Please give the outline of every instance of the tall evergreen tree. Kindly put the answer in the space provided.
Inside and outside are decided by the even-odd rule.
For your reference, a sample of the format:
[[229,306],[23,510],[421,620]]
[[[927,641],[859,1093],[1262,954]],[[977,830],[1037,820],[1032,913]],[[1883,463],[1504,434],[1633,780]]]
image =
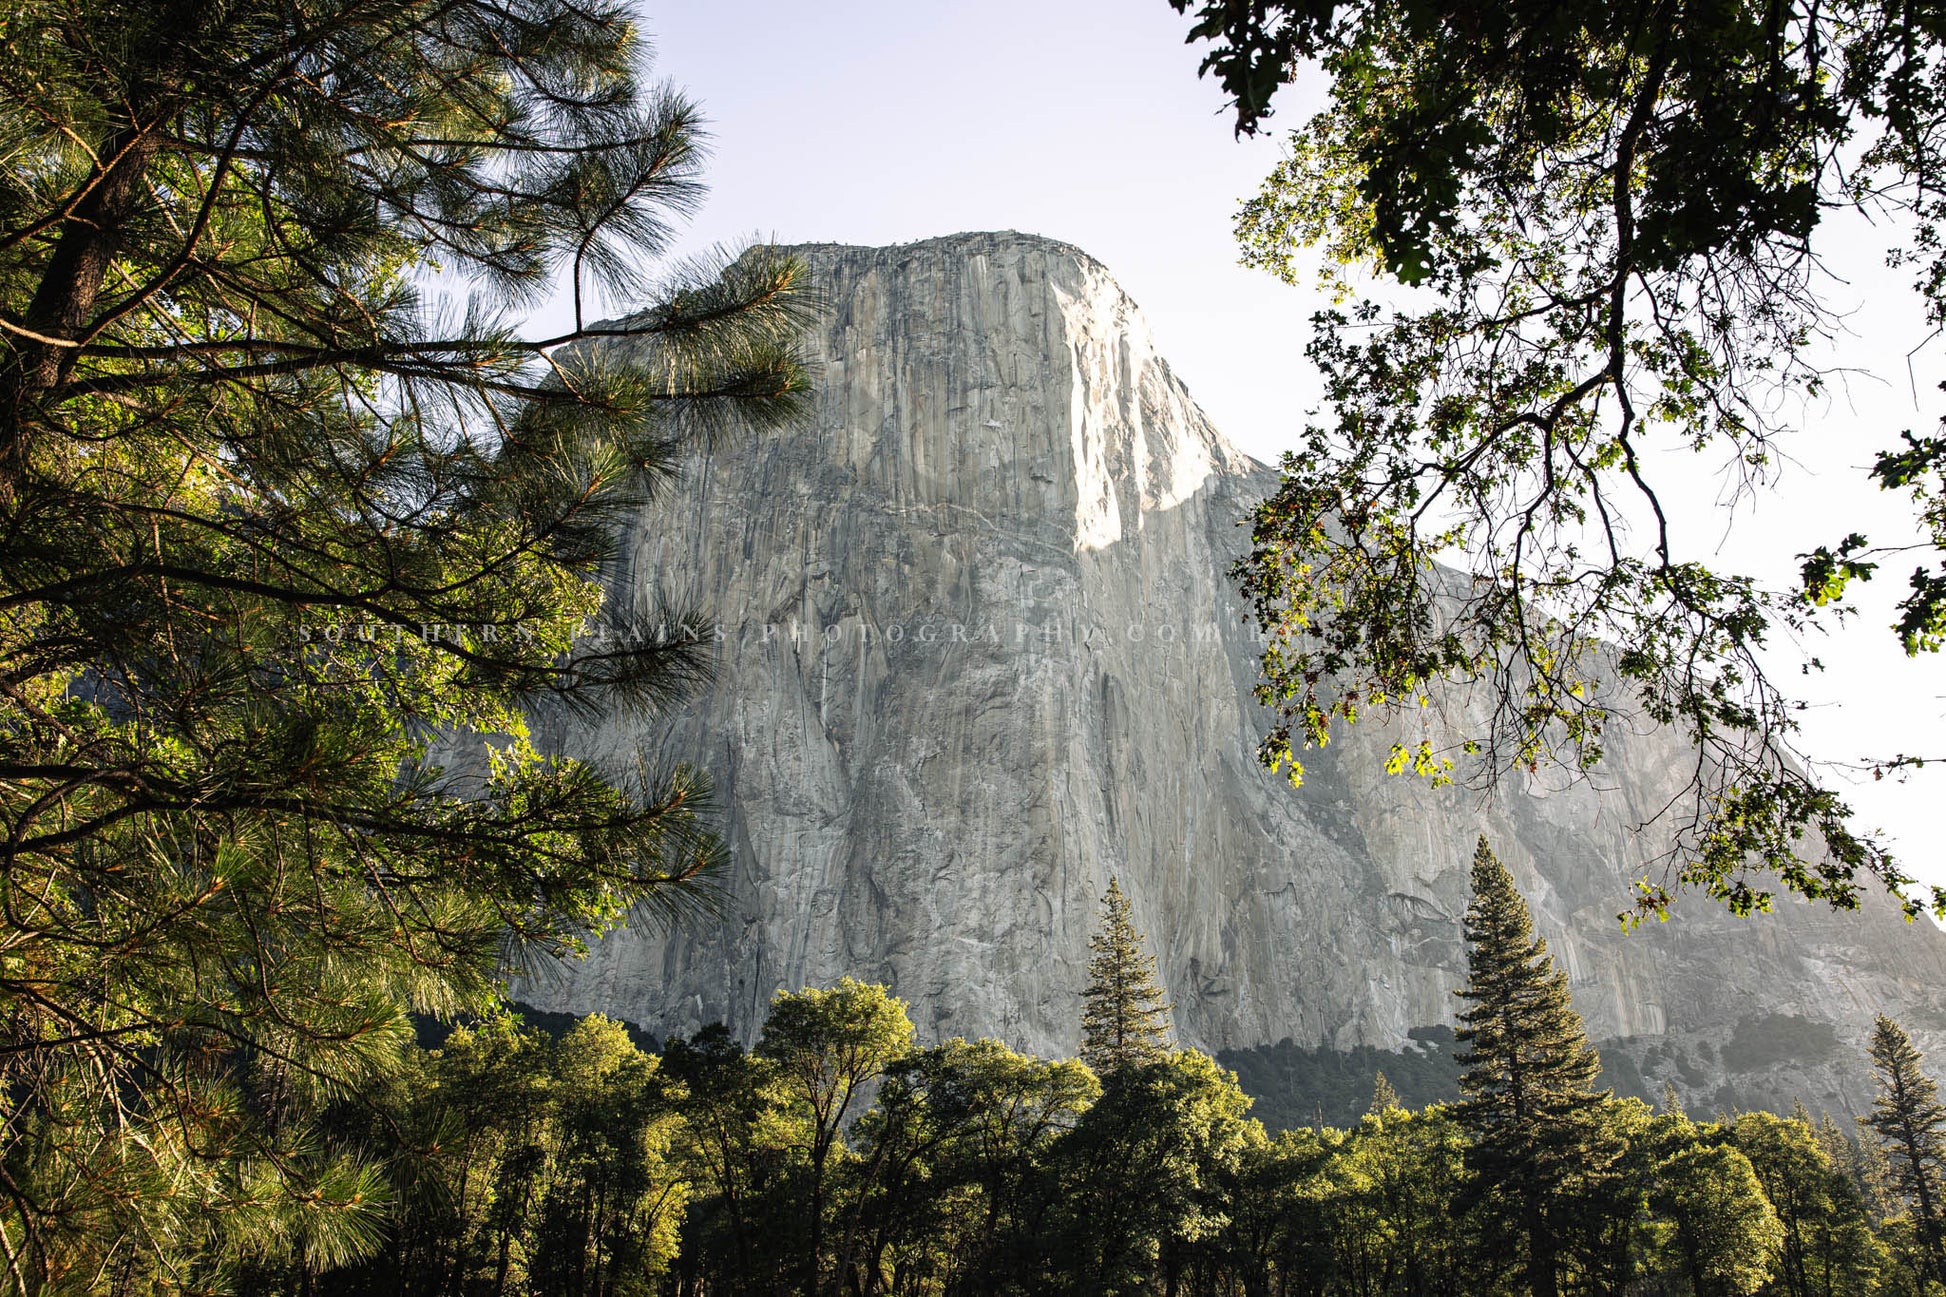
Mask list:
[[1170,1005],[1157,981],[1155,958],[1145,950],[1145,938],[1133,925],[1130,902],[1112,877],[1102,899],[1101,925],[1090,941],[1089,985],[1084,992],[1082,1060],[1103,1076],[1128,1066],[1159,1060],[1168,1047]]
[[1403,1109],[1404,1106],[1398,1094],[1382,1070],[1375,1072],[1373,1092],[1366,1111],[1370,1114],[1381,1116],[1395,1109]]
[[[646,50],[621,0],[18,0],[0,25],[0,523],[0,1084],[9,1100],[0,1132],[0,1238],[16,1287],[74,1283],[107,1265],[125,1288],[224,1288],[245,1263],[325,1263],[371,1249],[382,1191],[361,1151],[322,1142],[310,1118],[340,1099],[371,1094],[412,1036],[408,1011],[450,1015],[491,1009],[504,973],[578,948],[590,931],[669,900],[717,855],[695,814],[707,789],[682,772],[624,787],[530,743],[527,709],[550,702],[655,705],[704,669],[701,646],[652,615],[626,627],[594,581],[622,515],[702,436],[789,417],[802,403],[800,266],[762,255],[646,280],[699,191],[697,110],[647,76]],[[573,318],[551,337],[524,338],[513,313],[566,281]],[[600,305],[643,312],[596,325]]]
[[1470,979],[1457,994],[1473,1006],[1459,1014],[1463,1100],[1455,1116],[1474,1139],[1467,1160],[1486,1192],[1506,1194],[1514,1209],[1509,1225],[1518,1233],[1526,1282],[1536,1297],[1554,1297],[1559,1290],[1560,1221],[1570,1190],[1613,1163],[1619,1151],[1597,1118],[1604,1096],[1592,1089],[1601,1067],[1571,1003],[1565,976],[1554,967],[1543,939],[1535,936],[1527,904],[1482,835],[1472,865],[1473,900],[1464,919]]
[[1877,1017],[1869,1050],[1880,1088],[1868,1121],[1889,1157],[1892,1184],[1907,1203],[1922,1253],[1924,1272],[1932,1281],[1946,1283],[1946,1192],[1946,1107],[1940,1103],[1935,1082],[1923,1073],[1923,1060],[1902,1027],[1883,1014]]

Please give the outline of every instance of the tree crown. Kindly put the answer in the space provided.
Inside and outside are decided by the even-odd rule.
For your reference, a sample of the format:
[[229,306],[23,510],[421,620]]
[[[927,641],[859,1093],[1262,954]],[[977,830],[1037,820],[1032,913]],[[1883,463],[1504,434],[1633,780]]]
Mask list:
[[[1946,243],[1941,243],[1942,29],[1931,17],[1883,0],[1710,6],[1457,0],[1172,0],[1235,106],[1239,132],[1260,130],[1283,83],[1309,72],[1328,84],[1326,106],[1290,136],[1291,151],[1237,222],[1246,261],[1293,280],[1317,251],[1339,305],[1320,314],[1309,355],[1325,379],[1328,413],[1284,462],[1282,487],[1257,511],[1254,548],[1237,572],[1268,631],[1262,700],[1277,713],[1261,756],[1301,778],[1300,752],[1368,709],[1420,719],[1420,739],[1395,749],[1394,769],[1485,782],[1553,762],[1572,777],[1598,765],[1618,719],[1672,726],[1700,751],[1688,791],[1664,812],[1674,832],[1665,875],[1642,885],[1634,913],[1663,913],[1675,889],[1694,885],[1743,914],[1769,905],[1765,873],[1788,890],[1850,908],[1862,881],[1879,880],[1916,914],[1909,878],[1880,841],[1856,828],[1833,772],[1798,749],[1799,702],[1772,655],[1780,637],[1845,627],[1848,589],[1891,561],[1910,574],[1893,629],[1908,654],[1937,651],[1946,631],[1946,438],[1905,433],[1876,456],[1870,478],[1908,501],[1925,544],[1855,532],[1807,539],[1794,582],[1775,583],[1712,563],[1662,490],[1657,447],[1686,447],[1723,464],[1723,494],[1740,502],[1766,487],[1828,379],[1816,347],[1842,327],[1819,254],[1829,212],[1849,209],[1905,234],[1894,261],[1910,268],[1929,321],[1946,319]],[[1878,775],[1912,767],[1920,757],[1881,751],[1866,762]],[[1418,293],[1384,301],[1365,275],[1416,285]]]
[[1100,927],[1090,939],[1089,983],[1083,993],[1083,1061],[1104,1075],[1130,1066],[1159,1060],[1167,1049],[1170,1006],[1157,980],[1155,957],[1146,951],[1144,936],[1134,927],[1131,903],[1113,877],[1103,897]]

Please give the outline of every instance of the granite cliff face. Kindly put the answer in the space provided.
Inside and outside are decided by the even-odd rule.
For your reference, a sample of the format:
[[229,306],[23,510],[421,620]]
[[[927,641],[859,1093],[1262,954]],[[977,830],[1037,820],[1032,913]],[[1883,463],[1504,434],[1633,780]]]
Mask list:
[[[889,248],[803,247],[827,301],[816,417],[796,431],[693,459],[681,486],[641,514],[611,581],[619,605],[643,607],[655,587],[688,591],[719,617],[716,682],[671,719],[546,726],[552,745],[619,765],[646,749],[700,763],[716,777],[733,857],[723,917],[668,937],[620,934],[559,979],[520,990],[545,1007],[620,1014],[660,1032],[687,1032],[718,1018],[751,1036],[773,991],[853,976],[886,982],[909,1001],[923,1038],[988,1034],[1045,1054],[1074,1050],[1088,944],[1107,879],[1119,876],[1160,958],[1181,1040],[1214,1050],[1277,1041],[1399,1048],[1412,1027],[1450,1021],[1465,962],[1460,930],[1474,837],[1487,831],[1529,898],[1594,1036],[1692,1043],[1802,1020],[1843,1047],[1765,1063],[1741,1091],[1855,1109],[1863,1063],[1852,1048],[1878,1010],[1904,1017],[1924,1042],[1946,1042],[1946,938],[1879,905],[1850,916],[1796,903],[1749,922],[1691,903],[1670,922],[1623,935],[1614,917],[1661,841],[1634,832],[1679,780],[1684,751],[1660,734],[1619,740],[1595,788],[1505,790],[1493,803],[1383,773],[1391,735],[1365,726],[1310,759],[1299,791],[1256,765],[1255,642],[1224,573],[1246,540],[1236,521],[1269,487],[1268,472],[1223,441],[1158,355],[1136,308],[1100,264],[1069,245],[1011,233],[966,235]],[[1698,1095],[1733,1067],[1706,1049]]]

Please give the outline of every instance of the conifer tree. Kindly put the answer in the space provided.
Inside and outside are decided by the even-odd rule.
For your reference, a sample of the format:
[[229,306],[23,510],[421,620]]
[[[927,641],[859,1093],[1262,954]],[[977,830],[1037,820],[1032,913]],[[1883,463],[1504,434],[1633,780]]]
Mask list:
[[1946,1107],[1940,1103],[1935,1082],[1924,1074],[1922,1058],[1901,1026],[1882,1014],[1876,1020],[1869,1051],[1877,1074],[1879,1093],[1867,1120],[1889,1157],[1892,1185],[1908,1204],[1922,1251],[1927,1278],[1946,1284],[1946,1164]]
[[[627,515],[690,447],[723,429],[774,427],[803,406],[801,265],[761,253],[650,277],[700,190],[698,110],[654,79],[627,4],[603,0],[18,0],[0,23],[0,589],[0,1082],[10,1102],[0,1130],[0,1259],[18,1289],[110,1272],[127,1292],[168,1281],[219,1292],[248,1264],[324,1265],[371,1250],[382,1193],[370,1158],[316,1136],[319,1111],[376,1091],[413,1035],[409,1012],[455,1016],[491,1010],[504,977],[581,948],[590,932],[671,903],[720,853],[697,815],[708,789],[695,775],[667,770],[626,785],[536,748],[527,721],[535,706],[657,706],[706,669],[705,648],[666,618],[606,607],[597,576]],[[560,286],[573,312],[550,337],[525,332],[518,313]]]
[[1819,1143],[1832,1163],[1853,1187],[1864,1204],[1874,1228],[1897,1213],[1889,1188],[1890,1169],[1883,1150],[1876,1138],[1863,1135],[1858,1128],[1869,1126],[1869,1117],[1857,1117],[1853,1127],[1842,1127],[1827,1111],[1822,1115],[1817,1128]]
[[1383,1072],[1379,1070],[1375,1075],[1373,1092],[1367,1111],[1374,1115],[1382,1115],[1394,1109],[1403,1109],[1404,1105],[1397,1092]]
[[1535,936],[1528,907],[1482,835],[1472,866],[1473,899],[1465,918],[1470,980],[1457,994],[1473,1006],[1459,1014],[1463,1095],[1455,1115],[1474,1140],[1467,1157],[1485,1192],[1508,1195],[1513,1209],[1508,1224],[1517,1234],[1527,1284],[1536,1297],[1554,1297],[1559,1290],[1560,1221],[1569,1190],[1611,1165],[1620,1151],[1597,1119],[1604,1096],[1592,1089],[1601,1067],[1571,1003],[1565,976],[1554,967],[1543,939]]
[[1084,992],[1082,1060],[1102,1076],[1132,1065],[1158,1060],[1167,1049],[1170,1006],[1157,980],[1155,958],[1145,950],[1145,938],[1133,925],[1130,903],[1113,877],[1103,898],[1101,925],[1090,941],[1089,985]]

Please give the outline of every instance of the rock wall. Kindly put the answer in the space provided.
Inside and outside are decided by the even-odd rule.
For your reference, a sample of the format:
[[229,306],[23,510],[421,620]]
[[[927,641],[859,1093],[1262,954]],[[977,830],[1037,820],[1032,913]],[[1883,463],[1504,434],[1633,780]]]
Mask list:
[[[677,714],[651,722],[547,723],[546,742],[621,767],[645,753],[699,762],[716,777],[732,854],[722,917],[669,935],[622,933],[558,978],[519,991],[546,1007],[619,1014],[659,1032],[687,1032],[718,1018],[752,1036],[774,991],[853,975],[887,983],[909,1001],[923,1038],[989,1034],[1046,1054],[1075,1049],[1087,946],[1107,879],[1119,876],[1160,959],[1182,1041],[1211,1049],[1278,1041],[1399,1048],[1410,1027],[1450,1021],[1465,964],[1460,925],[1475,834],[1487,831],[1531,902],[1595,1037],[1729,1038],[1739,1022],[1785,1015],[1829,1023],[1855,1043],[1878,1010],[1902,1016],[1927,1040],[1946,1027],[1946,939],[1879,904],[1853,916],[1788,902],[1773,916],[1740,921],[1698,902],[1627,936],[1614,919],[1662,839],[1635,831],[1680,780],[1687,753],[1660,733],[1614,741],[1597,787],[1504,790],[1493,802],[1383,772],[1392,734],[1366,725],[1307,761],[1308,781],[1297,791],[1256,764],[1255,641],[1225,573],[1247,537],[1236,523],[1272,478],[1213,429],[1156,351],[1137,309],[1100,264],[1066,244],[1004,232],[892,247],[802,247],[827,301],[816,415],[799,429],[692,459],[681,486],[641,513],[611,582],[616,603],[645,610],[655,589],[680,589],[716,612],[720,663],[715,683]],[[1779,1072],[1814,1107],[1857,1108],[1864,1075],[1848,1062]]]

